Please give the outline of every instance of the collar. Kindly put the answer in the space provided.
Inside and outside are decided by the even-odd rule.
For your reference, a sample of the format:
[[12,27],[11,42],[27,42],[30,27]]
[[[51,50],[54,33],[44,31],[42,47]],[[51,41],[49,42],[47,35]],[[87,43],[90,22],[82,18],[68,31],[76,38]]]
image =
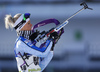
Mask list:
[[30,35],[32,35],[33,32],[31,30],[29,31],[21,31],[17,32],[17,36],[21,36],[27,39],[29,39]]

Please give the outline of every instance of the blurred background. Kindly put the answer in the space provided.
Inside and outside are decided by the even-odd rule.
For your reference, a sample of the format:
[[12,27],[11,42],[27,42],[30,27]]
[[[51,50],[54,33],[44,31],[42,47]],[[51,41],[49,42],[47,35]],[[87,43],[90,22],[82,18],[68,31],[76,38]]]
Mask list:
[[[4,18],[6,14],[10,14],[13,16],[18,13],[31,13],[31,23],[34,25],[41,21],[52,18],[54,18],[58,20],[62,23],[63,22],[73,14],[77,11],[83,7],[79,4],[84,1],[85,1],[89,7],[93,8],[93,10],[87,10],[89,9],[84,10],[77,15],[69,21],[69,24],[65,27],[64,28],[64,33],[55,47],[54,57],[47,67],[43,72],[100,72],[100,32],[100,0],[0,0],[0,72],[18,72],[17,67],[17,65],[14,54],[14,46],[17,35],[15,30],[6,30],[5,27]],[[40,28],[40,30],[47,30],[55,26],[53,25],[55,24],[51,24]]]

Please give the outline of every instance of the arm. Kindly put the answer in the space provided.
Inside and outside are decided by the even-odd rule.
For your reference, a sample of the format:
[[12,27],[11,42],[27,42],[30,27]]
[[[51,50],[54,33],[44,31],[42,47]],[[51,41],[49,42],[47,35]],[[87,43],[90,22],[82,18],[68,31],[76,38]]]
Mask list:
[[42,72],[44,70],[51,60],[53,56],[53,51],[50,51],[48,55],[46,56],[48,57],[43,58],[43,60],[40,59],[40,60],[39,67],[40,65]]
[[[37,47],[29,43],[30,44],[25,44],[25,40],[24,42],[21,40],[19,40],[16,45],[16,49],[18,50],[16,50],[18,54],[19,50],[21,52],[25,52],[30,54],[35,55],[39,57],[46,57],[50,51],[50,50],[52,46],[52,42],[50,41],[49,40],[46,44],[46,47],[40,48]],[[31,47],[31,45],[32,45],[32,46]]]

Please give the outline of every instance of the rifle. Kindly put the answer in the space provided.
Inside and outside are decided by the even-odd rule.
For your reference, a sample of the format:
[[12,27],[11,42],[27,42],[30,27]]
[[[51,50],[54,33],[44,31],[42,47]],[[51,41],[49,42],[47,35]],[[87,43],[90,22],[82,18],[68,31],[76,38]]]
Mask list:
[[56,26],[55,28],[51,29],[43,34],[37,37],[35,40],[37,42],[42,39],[45,38],[43,39],[47,39],[50,35],[51,33],[56,32],[57,32],[67,25],[69,20],[75,16],[82,11],[86,9],[88,9],[93,10],[93,9],[88,7],[88,5],[84,2],[83,2],[79,5],[83,6],[81,5],[85,6],[83,8],[79,10],[67,19],[62,23]]

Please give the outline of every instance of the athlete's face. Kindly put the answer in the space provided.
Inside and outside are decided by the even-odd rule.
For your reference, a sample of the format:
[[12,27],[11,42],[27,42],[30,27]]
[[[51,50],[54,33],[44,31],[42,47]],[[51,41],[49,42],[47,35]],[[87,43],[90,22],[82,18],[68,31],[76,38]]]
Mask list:
[[31,21],[30,23],[30,19],[24,26],[21,30],[31,30],[32,26]]

